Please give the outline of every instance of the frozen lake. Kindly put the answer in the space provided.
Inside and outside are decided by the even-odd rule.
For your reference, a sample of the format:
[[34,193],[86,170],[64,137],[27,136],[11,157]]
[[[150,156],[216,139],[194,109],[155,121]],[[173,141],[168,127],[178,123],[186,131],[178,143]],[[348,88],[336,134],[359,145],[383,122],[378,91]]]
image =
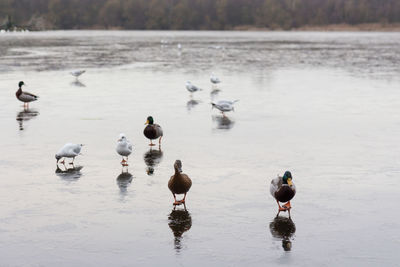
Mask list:
[[[397,266],[399,261],[400,233],[399,210],[400,140],[400,33],[240,32],[60,31],[0,34],[0,149],[0,199],[1,203],[0,234],[1,266],[245,266]],[[276,219],[277,206],[269,191],[270,180],[287,170],[292,172],[297,194],[292,202],[292,221],[284,212]],[[180,207],[173,211],[173,198],[167,186],[176,159],[182,160],[184,172],[192,178],[193,185],[187,197],[187,213]],[[82,154],[75,160],[79,170],[65,172],[56,168],[55,152],[66,142],[84,143]],[[143,133],[144,123],[150,114],[164,128],[163,146],[151,149]],[[134,145],[127,173],[122,173],[121,159],[115,151],[116,141],[122,131]],[[22,89],[41,96],[26,112],[14,95],[21,80],[28,85]],[[211,100],[240,100],[225,120],[210,104]],[[187,80],[204,89],[191,97],[184,87]],[[212,88],[209,78],[213,71],[222,81],[217,90]],[[87,69],[78,81],[68,73],[76,69]]]

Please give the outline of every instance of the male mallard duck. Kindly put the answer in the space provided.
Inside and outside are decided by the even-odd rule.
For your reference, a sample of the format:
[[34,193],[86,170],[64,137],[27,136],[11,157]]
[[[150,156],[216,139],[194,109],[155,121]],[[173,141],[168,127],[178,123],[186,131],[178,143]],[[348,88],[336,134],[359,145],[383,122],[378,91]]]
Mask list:
[[[130,142],[127,139],[125,135],[126,134],[121,133],[119,138],[118,141],[116,148],[117,153],[122,156],[122,160],[121,162],[122,166],[128,166],[127,161],[128,161],[128,157],[132,152],[132,146]],[[126,161],[124,158],[124,155],[126,157]]]
[[[186,195],[190,188],[191,188],[192,182],[188,175],[182,173],[182,164],[180,160],[176,160],[174,165],[175,173],[170,179],[168,183],[168,186],[172,193],[174,197],[174,201],[173,205],[177,206],[175,205],[185,204],[185,201]],[[178,201],[177,202],[175,194],[184,194],[184,196],[182,200]]]
[[[290,208],[291,210],[290,200],[295,196],[296,192],[296,188],[293,182],[292,181],[292,176],[290,171],[286,171],[283,177],[279,176],[271,180],[270,191],[271,195],[275,198],[278,204],[279,208],[278,215],[280,211],[289,211],[289,217],[290,215]],[[288,202],[282,206],[284,207],[280,206],[279,202]]]
[[38,98],[39,97],[35,95],[27,92],[23,92],[21,87],[24,85],[25,85],[23,81],[20,81],[18,85],[19,85],[19,89],[16,91],[16,95],[17,99],[23,102],[24,102],[24,106],[25,108],[25,103],[28,108],[29,106],[29,102],[36,101]]
[[154,145],[152,142],[152,140],[159,138],[159,144],[161,144],[161,140],[163,136],[163,132],[161,126],[157,124],[154,124],[154,120],[152,116],[148,116],[145,124],[147,124],[143,132],[146,138],[150,139],[151,143],[148,145],[152,146]]

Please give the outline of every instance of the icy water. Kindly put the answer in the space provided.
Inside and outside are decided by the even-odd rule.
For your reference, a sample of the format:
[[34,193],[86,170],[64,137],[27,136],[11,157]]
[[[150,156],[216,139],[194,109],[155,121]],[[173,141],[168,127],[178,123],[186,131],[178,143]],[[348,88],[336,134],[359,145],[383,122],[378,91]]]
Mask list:
[[[189,32],[71,31],[10,34],[0,34],[0,141],[0,196],[1,206],[0,229],[0,266],[202,266],[398,266],[400,241],[399,202],[400,148],[400,97],[400,33],[339,33]],[[276,219],[277,206],[269,192],[270,180],[286,170],[292,171],[297,193],[292,202],[291,221],[284,212]],[[176,159],[182,160],[184,172],[192,178],[193,185],[187,197],[187,213],[182,206],[173,211],[173,198],[167,186]],[[54,155],[65,142],[84,143],[82,155],[76,158],[75,170],[57,169]],[[143,135],[144,123],[149,114],[165,129],[162,146],[151,149]],[[127,173],[123,173],[115,147],[120,132],[125,133],[134,146]],[[39,95],[40,99],[32,104],[26,112],[14,94],[21,79],[28,85],[23,90]],[[240,100],[226,119],[210,107],[210,101],[219,99]],[[191,97],[184,87],[187,80],[204,89]],[[212,71],[223,81],[217,88],[212,88],[209,78]],[[87,69],[78,81],[68,73],[76,69]]]

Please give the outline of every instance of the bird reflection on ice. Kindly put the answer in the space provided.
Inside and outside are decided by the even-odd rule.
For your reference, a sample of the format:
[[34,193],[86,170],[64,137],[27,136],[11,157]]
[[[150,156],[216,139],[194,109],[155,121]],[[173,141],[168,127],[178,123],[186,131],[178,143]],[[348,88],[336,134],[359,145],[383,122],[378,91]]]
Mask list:
[[154,167],[155,167],[161,162],[163,155],[163,153],[160,146],[159,145],[159,150],[150,148],[144,155],[143,157],[144,157],[145,164],[147,165],[146,172],[149,175],[153,175],[155,170]]
[[126,170],[127,171],[122,170],[121,175],[120,173],[116,179],[117,183],[117,184],[120,190],[121,195],[125,195],[127,192],[127,190],[131,183],[133,179],[133,175]]
[[273,237],[277,238],[282,240],[282,246],[285,252],[286,251],[290,251],[292,248],[292,244],[293,236],[296,231],[296,227],[294,223],[291,218],[279,216],[276,216],[272,222],[270,224],[270,231]]
[[86,85],[84,83],[77,79],[75,79],[75,80],[71,82],[71,85],[78,87],[86,87]]
[[214,115],[216,116],[212,116],[212,120],[217,123],[216,128],[219,129],[228,130],[232,128],[234,126],[235,122],[235,121],[226,116],[218,115]]
[[57,176],[58,176],[64,180],[69,181],[74,181],[78,179],[82,176],[82,173],[80,172],[83,167],[84,166],[73,166],[72,168],[68,168],[66,167],[63,169],[62,170],[58,164],[55,172]]
[[200,101],[192,99],[188,101],[186,105],[188,111],[189,111],[195,107],[200,103]]
[[187,231],[191,228],[192,224],[192,219],[190,214],[186,209],[184,210],[178,210],[174,208],[168,217],[168,224],[174,235],[174,246],[177,252],[181,251],[182,246],[181,242],[183,233]]
[[18,122],[19,126],[19,130],[24,130],[24,125],[23,125],[25,121],[28,121],[34,118],[40,114],[39,112],[33,109],[25,109],[17,113],[16,119]]

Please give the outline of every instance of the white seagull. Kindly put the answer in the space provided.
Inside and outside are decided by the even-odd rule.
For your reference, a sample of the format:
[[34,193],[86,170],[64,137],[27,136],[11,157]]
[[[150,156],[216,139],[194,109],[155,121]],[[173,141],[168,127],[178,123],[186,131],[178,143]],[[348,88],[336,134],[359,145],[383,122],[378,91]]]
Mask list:
[[194,85],[189,81],[187,81],[186,84],[186,89],[191,93],[199,91],[203,90],[202,89]]
[[84,73],[85,73],[85,70],[78,70],[70,72],[71,75],[77,78]]
[[214,84],[217,84],[221,82],[219,78],[214,75],[214,73],[212,73],[210,77],[210,81]]
[[[124,166],[128,166],[127,161],[128,161],[128,157],[132,152],[132,146],[130,142],[127,139],[125,135],[126,134],[121,133],[119,138],[118,141],[116,148],[117,153],[122,156],[122,159],[121,164]],[[126,161],[124,158],[124,155],[126,157]]]
[[[64,157],[65,158],[73,158],[72,162],[69,164],[73,165],[75,157],[79,155],[83,144],[79,144],[67,143],[56,153],[55,157],[57,161],[57,165],[60,159]],[[65,160],[62,160],[61,163],[64,164],[65,164]]]
[[221,111],[224,116],[225,116],[224,112],[227,112],[234,111],[234,103],[238,102],[240,100],[229,101],[225,100],[221,100],[216,103],[215,102],[211,102],[212,106],[212,108],[216,108]]

